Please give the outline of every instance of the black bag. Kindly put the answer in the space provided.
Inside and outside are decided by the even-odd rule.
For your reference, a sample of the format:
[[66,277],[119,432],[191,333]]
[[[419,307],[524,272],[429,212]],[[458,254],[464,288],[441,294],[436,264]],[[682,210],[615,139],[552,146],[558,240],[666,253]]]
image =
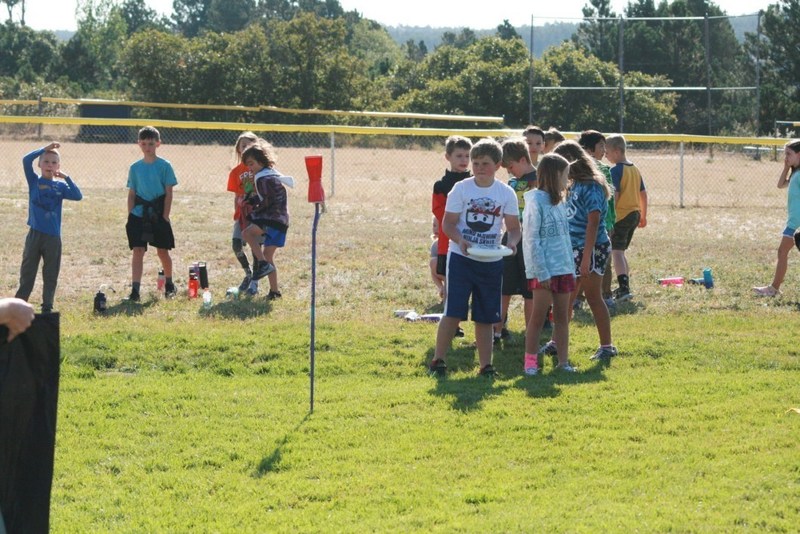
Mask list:
[[15,338],[11,343],[7,343],[8,329],[0,325],[0,510],[8,534],[48,533],[49,529],[50,498],[53,474],[60,355],[59,334],[59,314],[51,313],[36,316],[30,328]]

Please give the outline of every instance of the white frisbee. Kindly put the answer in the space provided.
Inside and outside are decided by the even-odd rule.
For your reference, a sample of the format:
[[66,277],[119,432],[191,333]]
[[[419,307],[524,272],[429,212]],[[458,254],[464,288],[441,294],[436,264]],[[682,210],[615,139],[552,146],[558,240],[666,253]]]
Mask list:
[[472,246],[467,249],[468,254],[477,258],[490,259],[498,259],[502,257],[513,255],[513,250],[503,245],[496,247],[490,247]]

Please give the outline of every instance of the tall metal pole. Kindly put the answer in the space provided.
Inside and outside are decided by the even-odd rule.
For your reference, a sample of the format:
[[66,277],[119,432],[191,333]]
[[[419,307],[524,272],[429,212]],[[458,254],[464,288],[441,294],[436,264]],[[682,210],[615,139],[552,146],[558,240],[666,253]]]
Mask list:
[[761,19],[763,11],[759,10],[757,22],[757,35],[755,56],[756,100],[755,123],[755,134],[756,136],[760,135],[760,113],[761,99],[760,76],[760,62],[761,34]]
[[530,39],[530,61],[529,84],[529,119],[528,124],[533,124],[533,96],[534,74],[534,26],[533,28],[534,20],[534,16],[531,14]]
[[619,21],[618,35],[619,65],[618,67],[619,71],[619,133],[624,133],[624,108],[625,104],[624,93],[624,19],[620,14]]
[[316,241],[317,229],[320,216],[320,204],[315,201],[315,214],[312,229],[312,265],[311,288],[310,332],[310,412],[313,413],[314,409],[314,392],[315,370],[315,330],[316,286]]
[[710,59],[711,53],[710,49],[709,22],[708,14],[706,13],[704,17],[704,30],[705,52],[705,59],[707,75],[706,93],[707,95],[707,116],[708,127],[707,135],[713,135],[712,126],[712,108],[711,85],[711,77],[712,73]]

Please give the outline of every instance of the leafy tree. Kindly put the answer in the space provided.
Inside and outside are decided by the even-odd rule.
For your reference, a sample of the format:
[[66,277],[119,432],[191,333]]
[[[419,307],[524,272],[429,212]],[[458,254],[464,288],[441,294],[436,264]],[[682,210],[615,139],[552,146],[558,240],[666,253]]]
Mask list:
[[117,62],[127,37],[127,29],[122,10],[110,0],[81,0],[79,4],[80,14],[78,20],[78,30],[63,49],[62,56],[65,65],[67,66],[66,75],[72,80],[80,84],[85,90],[114,88],[120,82]]
[[510,23],[508,19],[504,19],[502,24],[498,25],[497,30],[497,36],[501,39],[507,40],[514,39],[520,39],[521,37],[514,27]]
[[13,9],[19,2],[19,0],[2,0],[2,2],[6,4],[8,12],[8,22],[12,22],[13,20]]
[[[466,48],[459,48],[452,45],[443,45],[427,55],[417,67],[404,72],[406,79],[392,87],[393,96],[398,97],[398,108],[408,111],[420,112],[486,115],[504,115],[510,123],[522,123],[521,116],[527,109],[528,52],[521,40],[504,40],[497,37],[488,37],[476,41]],[[401,93],[397,90],[408,86],[408,91]]]
[[380,24],[366,19],[361,19],[349,26],[350,29],[347,44],[349,50],[352,55],[364,61],[368,67],[370,78],[374,79],[387,75],[403,58],[403,51]]
[[189,53],[189,40],[182,36],[156,30],[145,30],[133,35],[126,44],[121,56],[123,72],[128,81],[129,97],[146,101],[159,102],[190,102],[190,71],[185,60]]
[[266,29],[271,41],[271,55],[281,68],[274,71],[274,82],[283,94],[287,105],[304,108],[317,107],[332,109],[346,109],[354,107],[353,103],[361,84],[366,82],[364,63],[351,54],[345,42],[347,31],[343,19],[330,20],[308,13],[301,13],[288,22],[271,21]]
[[428,51],[427,47],[424,41],[415,42],[413,39],[409,39],[405,44],[404,48],[407,59],[411,61],[416,62],[420,61],[427,55]]
[[[559,91],[549,90],[534,94],[534,108],[537,112],[535,120],[540,123],[570,130],[580,130],[591,128],[607,131],[614,131],[618,129],[619,118],[617,93],[610,91]],[[619,84],[619,74],[615,63],[602,61],[570,43],[564,43],[561,47],[549,49],[535,67],[535,86],[591,87],[613,87]],[[676,122],[674,114],[675,97],[673,93],[655,93],[638,91],[627,93],[625,104],[625,118],[626,130],[641,132],[670,132]],[[638,72],[630,72],[625,75],[625,83],[632,86],[668,85],[669,81],[663,77],[656,77]]]
[[465,49],[477,41],[477,37],[474,31],[468,28],[464,28],[457,34],[447,31],[442,35],[441,44],[440,46],[449,46],[461,49]]
[[208,14],[212,0],[173,0],[173,11],[172,18],[175,28],[183,35],[187,37],[193,37],[199,34],[203,29],[207,28],[208,22]]
[[140,0],[124,0],[120,6],[121,15],[125,23],[128,36],[145,29],[159,29],[165,31],[169,29],[170,24],[168,19],[159,15],[156,11],[150,8]]
[[208,7],[207,16],[207,23],[209,31],[218,32],[224,32],[228,33],[238,31],[242,29],[248,25],[251,19],[255,16],[256,0],[211,0]]
[[0,48],[4,53],[0,55],[0,76],[6,76],[31,82],[38,78],[48,81],[59,74],[59,45],[54,35],[50,32],[38,32],[27,27],[8,21],[0,26]]
[[574,36],[573,41],[589,50],[597,57],[603,61],[617,61],[618,21],[598,20],[618,17],[611,8],[611,0],[590,0],[590,3],[582,8],[583,16],[587,19],[579,25]]
[[779,0],[774,4],[770,5],[762,15],[762,39],[759,43],[756,35],[751,34],[747,35],[747,49],[753,59],[759,58],[761,62],[761,115],[759,119],[761,132],[769,132],[775,120],[792,120],[800,118],[800,51],[800,36],[796,30],[797,22],[800,18],[800,0]]

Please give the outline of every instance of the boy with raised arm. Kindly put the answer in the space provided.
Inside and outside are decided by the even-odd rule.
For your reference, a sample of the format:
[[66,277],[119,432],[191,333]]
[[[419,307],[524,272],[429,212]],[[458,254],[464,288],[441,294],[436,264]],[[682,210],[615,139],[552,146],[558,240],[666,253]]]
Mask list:
[[[64,199],[78,201],[82,199],[82,192],[69,176],[60,171],[60,162],[59,143],[53,142],[42,148],[33,151],[23,157],[23,167],[29,191],[28,222],[29,230],[25,243],[20,271],[20,285],[15,297],[27,301],[33,289],[40,260],[43,260],[42,275],[43,282],[42,305],[42,313],[52,312],[60,267],[62,248],[61,232],[62,204]],[[33,171],[33,161],[37,157],[41,175]]]

